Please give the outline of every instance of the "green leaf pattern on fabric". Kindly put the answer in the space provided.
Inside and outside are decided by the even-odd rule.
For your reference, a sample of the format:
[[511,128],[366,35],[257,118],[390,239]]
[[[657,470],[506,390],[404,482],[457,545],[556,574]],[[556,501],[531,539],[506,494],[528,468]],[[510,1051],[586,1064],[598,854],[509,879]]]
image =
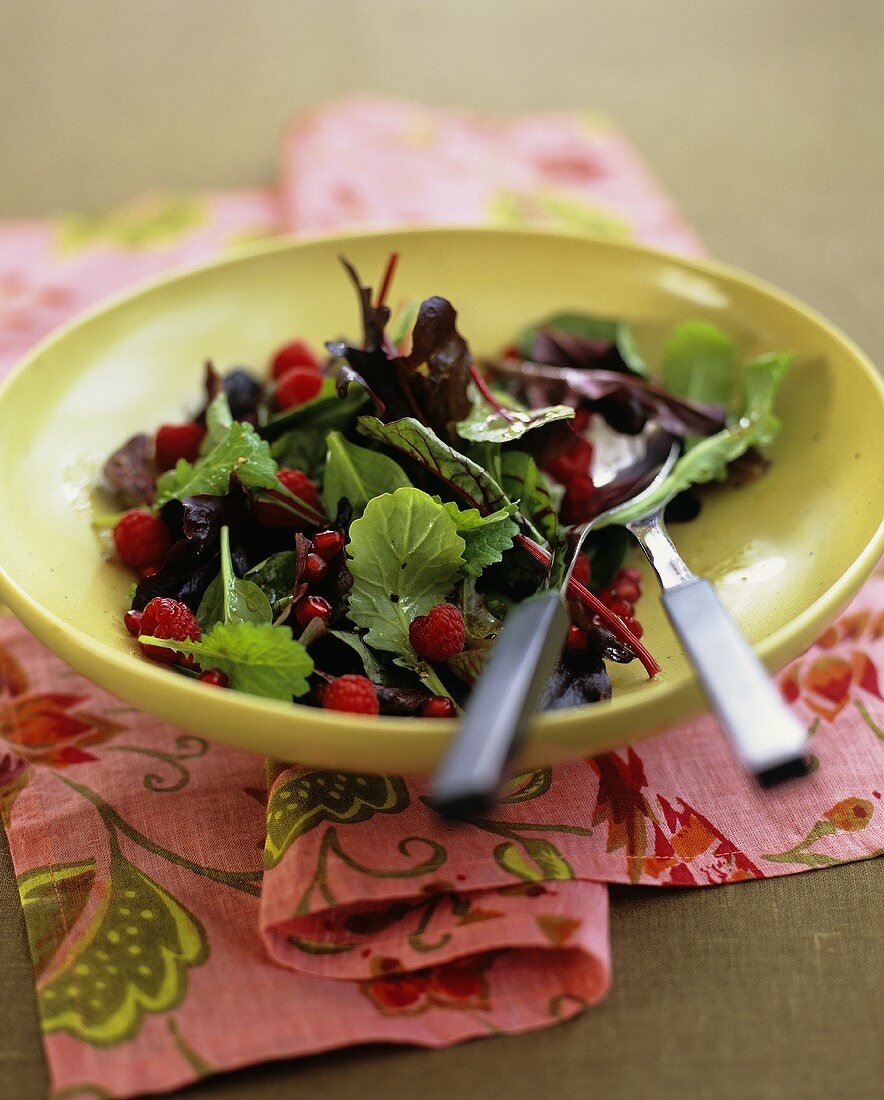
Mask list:
[[19,893],[25,917],[30,951],[36,976],[41,976],[84,909],[95,879],[95,860],[85,861],[37,868],[22,875],[18,880]]

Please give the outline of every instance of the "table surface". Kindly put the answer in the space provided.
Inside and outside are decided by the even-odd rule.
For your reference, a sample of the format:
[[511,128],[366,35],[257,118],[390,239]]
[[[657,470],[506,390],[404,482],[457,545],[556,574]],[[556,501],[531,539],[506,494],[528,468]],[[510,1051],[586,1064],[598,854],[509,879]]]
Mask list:
[[[0,180],[0,218],[110,205],[146,188],[226,187],[270,182],[275,174],[279,133],[290,113],[322,98],[359,88],[502,111],[571,107],[600,109],[621,121],[716,254],[785,287],[833,318],[880,362],[884,361],[882,132],[884,8],[877,0],[743,0],[737,5],[703,0],[564,0],[541,6],[526,0],[449,0],[444,6],[361,0],[224,0],[134,0],[111,6],[100,0],[43,0],[40,5],[0,5],[0,146],[7,154]],[[640,1096],[758,1100],[872,1095],[884,1075],[884,1047],[875,1031],[884,1014],[884,970],[880,942],[881,860],[769,881],[698,890],[612,889],[613,988],[605,1002],[569,1024],[529,1035],[474,1042],[443,1052],[368,1047],[242,1071],[194,1085],[186,1096],[270,1098],[294,1093],[334,1097],[497,1095],[504,1088],[509,1097],[605,1095],[611,1100]],[[46,1088],[23,924],[4,837],[0,849],[0,1100],[41,1098]]]

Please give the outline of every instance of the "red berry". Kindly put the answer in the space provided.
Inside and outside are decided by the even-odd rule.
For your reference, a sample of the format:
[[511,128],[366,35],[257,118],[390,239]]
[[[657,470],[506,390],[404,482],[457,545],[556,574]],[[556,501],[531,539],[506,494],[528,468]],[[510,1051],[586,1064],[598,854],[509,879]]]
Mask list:
[[603,605],[610,608],[611,604],[619,598],[615,590],[611,587],[607,587],[602,589],[597,593],[597,597]]
[[613,586],[621,599],[633,603],[640,597],[640,588],[636,583],[625,577],[621,578],[618,574]]
[[128,610],[124,616],[124,624],[127,630],[132,636],[137,637],[141,632],[140,626],[142,618],[142,613],[134,610]]
[[[140,634],[163,639],[198,641],[201,635],[200,625],[192,611],[183,603],[170,598],[155,597],[147,605],[142,614],[140,625]],[[146,655],[159,662],[171,663],[179,659],[183,656],[172,650],[142,643],[141,648]]]
[[618,571],[617,578],[623,578],[631,581],[640,587],[642,579],[642,575],[641,570],[635,567],[623,567]]
[[303,577],[304,581],[309,584],[315,584],[320,582],[324,577],[328,570],[328,564],[322,557],[315,553],[309,553],[304,564]]
[[569,650],[576,651],[581,651],[586,650],[588,640],[586,631],[575,625],[571,625],[568,630],[566,645]]
[[324,690],[322,702],[323,708],[339,711],[375,715],[379,713],[379,699],[374,685],[364,676],[349,674],[334,679]]
[[203,683],[218,687],[225,688],[229,686],[229,677],[222,671],[218,669],[210,669],[203,672],[199,675],[198,680]]
[[632,603],[621,599],[617,599],[608,605],[611,612],[622,619],[631,618],[634,611]]
[[315,370],[299,367],[291,370],[284,374],[277,385],[275,400],[277,408],[282,411],[300,406],[317,396],[322,386],[322,377]]
[[319,360],[308,344],[302,340],[295,340],[280,347],[275,353],[271,362],[271,374],[274,379],[279,379],[286,373],[294,368],[309,368],[315,371],[319,368]]
[[155,463],[160,471],[172,469],[180,458],[193,463],[199,455],[199,449],[205,434],[205,428],[193,421],[179,425],[169,424],[163,425],[158,429],[155,439]]
[[433,607],[426,616],[419,616],[412,621],[409,627],[409,640],[418,655],[428,660],[438,662],[445,661],[463,650],[465,641],[465,628],[462,612],[452,604],[442,603]]
[[[322,509],[318,493],[314,483],[302,471],[283,467],[278,473],[278,479],[288,491],[321,514]],[[254,507],[255,515],[259,523],[264,526],[281,527],[295,526],[303,522],[289,507],[284,507],[268,501],[257,501]],[[271,491],[268,495],[284,502],[286,498],[283,494]]]
[[591,567],[589,558],[580,553],[575,560],[572,574],[572,578],[585,586],[589,585],[591,578]]
[[114,544],[118,555],[122,563],[138,571],[161,563],[171,545],[171,538],[165,524],[156,516],[149,512],[140,510],[133,510],[125,513],[115,526],[113,533]]
[[144,580],[156,575],[159,571],[159,567],[154,565],[153,565],[139,571],[139,580]]
[[420,710],[420,716],[428,718],[452,718],[456,716],[456,709],[452,700],[445,696],[436,695],[427,700],[422,706]]
[[319,531],[312,539],[313,550],[326,561],[330,561],[343,549],[345,540],[343,532],[333,530]]
[[328,601],[321,597],[315,596],[309,596],[300,600],[295,609],[295,615],[299,624],[304,627],[315,618],[321,618],[326,620],[331,616],[332,608]]

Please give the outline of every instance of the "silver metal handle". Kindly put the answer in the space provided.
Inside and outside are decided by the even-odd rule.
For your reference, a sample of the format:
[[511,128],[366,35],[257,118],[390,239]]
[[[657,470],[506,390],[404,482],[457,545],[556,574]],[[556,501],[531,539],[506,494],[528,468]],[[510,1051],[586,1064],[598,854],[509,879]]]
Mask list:
[[433,806],[446,817],[461,818],[486,810],[494,803],[506,764],[516,751],[564,644],[570,617],[557,590],[526,600],[510,612],[486,666],[473,690],[467,712],[453,743],[431,783],[430,795]]
[[663,591],[662,601],[668,616],[694,667],[708,701],[720,719],[740,760],[764,785],[771,785],[784,779],[806,773],[807,734],[780,697],[764,668],[709,582],[702,579],[695,579]]

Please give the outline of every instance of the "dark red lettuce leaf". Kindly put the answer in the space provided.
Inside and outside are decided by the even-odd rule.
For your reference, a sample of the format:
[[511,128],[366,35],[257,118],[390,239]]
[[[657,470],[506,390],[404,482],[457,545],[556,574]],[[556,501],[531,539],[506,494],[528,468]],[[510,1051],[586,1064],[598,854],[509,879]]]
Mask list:
[[564,368],[587,369],[601,369],[618,372],[629,373],[629,369],[622,357],[615,343],[604,340],[575,336],[558,329],[545,328],[538,331],[533,341],[531,357],[531,361]]
[[[666,430],[680,436],[714,434],[724,427],[726,417],[725,410],[718,406],[689,401],[635,376],[607,370],[569,368],[505,359],[491,365],[494,372],[535,388],[542,382],[545,402],[577,405],[605,414],[613,411],[628,419],[627,427],[640,430],[647,418],[653,418]],[[624,430],[622,420],[606,418],[616,430]]]
[[155,499],[155,485],[156,473],[153,461],[153,439],[146,434],[142,433],[134,436],[130,439],[106,461],[103,472],[106,479],[114,488],[121,505],[126,508],[144,505],[152,505]]

